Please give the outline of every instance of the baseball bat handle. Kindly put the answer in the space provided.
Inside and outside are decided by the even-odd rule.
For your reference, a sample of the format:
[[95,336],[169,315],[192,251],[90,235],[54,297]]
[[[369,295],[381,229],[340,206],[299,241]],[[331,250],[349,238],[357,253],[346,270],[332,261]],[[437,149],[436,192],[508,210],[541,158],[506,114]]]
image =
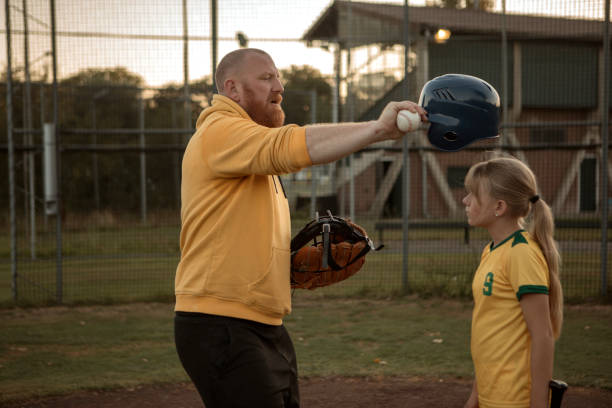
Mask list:
[[563,397],[564,393],[568,387],[567,383],[562,381],[553,379],[549,383],[549,408],[561,408],[561,404]]

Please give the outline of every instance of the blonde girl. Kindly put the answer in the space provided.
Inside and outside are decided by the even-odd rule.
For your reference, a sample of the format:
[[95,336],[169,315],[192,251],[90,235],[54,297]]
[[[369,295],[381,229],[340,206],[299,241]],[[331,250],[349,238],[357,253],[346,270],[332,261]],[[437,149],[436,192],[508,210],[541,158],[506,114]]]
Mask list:
[[560,257],[553,237],[554,221],[550,208],[539,195],[535,176],[527,166],[515,158],[503,157],[478,163],[470,168],[465,181],[467,195],[463,200],[470,225],[486,228],[492,240],[484,249],[472,285],[474,301],[471,335],[471,350],[475,371],[475,379],[471,395],[465,405],[466,408],[509,407],[525,407],[536,408],[548,406],[548,383],[552,379],[554,348],[554,342],[560,335],[563,317],[563,298],[559,275]]

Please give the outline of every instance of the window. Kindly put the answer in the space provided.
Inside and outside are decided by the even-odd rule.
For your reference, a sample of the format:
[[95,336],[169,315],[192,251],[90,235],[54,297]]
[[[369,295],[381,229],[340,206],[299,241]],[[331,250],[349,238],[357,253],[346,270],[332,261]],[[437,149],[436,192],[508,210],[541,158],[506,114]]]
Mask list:
[[469,169],[469,166],[449,166],[447,169],[447,181],[451,189],[452,188],[464,188],[464,183],[465,177]]
[[580,212],[591,212],[597,210],[597,160],[593,157],[588,157],[582,160],[580,168],[579,204]]
[[566,129],[562,128],[548,128],[543,127],[539,128],[530,128],[530,144],[535,145],[560,145],[566,143]]

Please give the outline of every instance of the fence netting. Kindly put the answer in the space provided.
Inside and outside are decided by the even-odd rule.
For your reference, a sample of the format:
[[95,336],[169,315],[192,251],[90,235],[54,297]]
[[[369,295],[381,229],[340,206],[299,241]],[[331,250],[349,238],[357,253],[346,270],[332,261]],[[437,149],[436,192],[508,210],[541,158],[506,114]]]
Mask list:
[[[610,296],[610,243],[604,217],[612,206],[612,167],[605,153],[604,120],[608,120],[610,72],[604,48],[606,0],[406,1],[329,1],[287,2],[279,0],[194,1],[190,0],[91,0],[5,0],[0,15],[2,19],[0,104],[1,186],[0,304],[83,303],[171,299],[179,255],[181,159],[200,112],[208,106],[214,93],[213,66],[227,53],[241,47],[261,48],[271,55],[283,77],[286,123],[304,124],[374,120],[388,101],[406,99],[416,101],[426,81],[446,73],[463,73],[483,78],[498,90],[502,103],[501,137],[476,143],[460,152],[442,152],[429,145],[426,127],[408,136],[408,143],[379,143],[336,162],[282,176],[292,214],[294,234],[319,211],[350,217],[365,227],[376,244],[385,244],[384,250],[369,255],[363,269],[347,281],[318,291],[331,295],[390,295],[402,293],[470,297],[472,277],[488,239],[486,231],[467,226],[463,203],[465,174],[471,165],[494,154],[514,155],[529,165],[538,179],[541,197],[552,206],[562,261],[561,277],[567,299],[580,301]],[[55,135],[57,178],[45,158],[45,123],[48,135]]]

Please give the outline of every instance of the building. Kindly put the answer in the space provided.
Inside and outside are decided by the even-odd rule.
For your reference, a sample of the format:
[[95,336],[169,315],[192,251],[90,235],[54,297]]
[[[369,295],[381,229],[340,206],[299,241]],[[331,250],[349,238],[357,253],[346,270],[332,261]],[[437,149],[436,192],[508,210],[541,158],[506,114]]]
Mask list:
[[[469,165],[483,157],[483,149],[508,151],[529,164],[539,178],[543,196],[557,214],[592,214],[600,210],[600,199],[601,125],[604,102],[603,21],[492,13],[477,10],[418,7],[343,1],[333,1],[302,37],[308,44],[329,49],[335,54],[337,97],[343,110],[338,116],[344,120],[367,120],[376,118],[388,101],[403,99],[417,100],[422,86],[430,79],[446,73],[463,73],[483,78],[497,89],[502,100],[503,127],[500,139],[480,142],[459,153],[443,153],[431,149],[423,132],[410,140],[410,217],[452,217],[462,215],[463,177]],[[386,146],[387,150],[362,152],[356,156],[354,168],[355,182],[356,212],[373,216],[401,216],[396,211],[401,195],[402,156],[398,146]],[[338,194],[346,194],[347,175],[341,172],[336,186]],[[451,37],[442,41],[436,35],[439,29],[447,30]],[[608,179],[612,181],[612,166],[608,165]],[[404,44],[409,44],[409,51],[404,51]],[[408,64],[403,64],[405,52]]]

